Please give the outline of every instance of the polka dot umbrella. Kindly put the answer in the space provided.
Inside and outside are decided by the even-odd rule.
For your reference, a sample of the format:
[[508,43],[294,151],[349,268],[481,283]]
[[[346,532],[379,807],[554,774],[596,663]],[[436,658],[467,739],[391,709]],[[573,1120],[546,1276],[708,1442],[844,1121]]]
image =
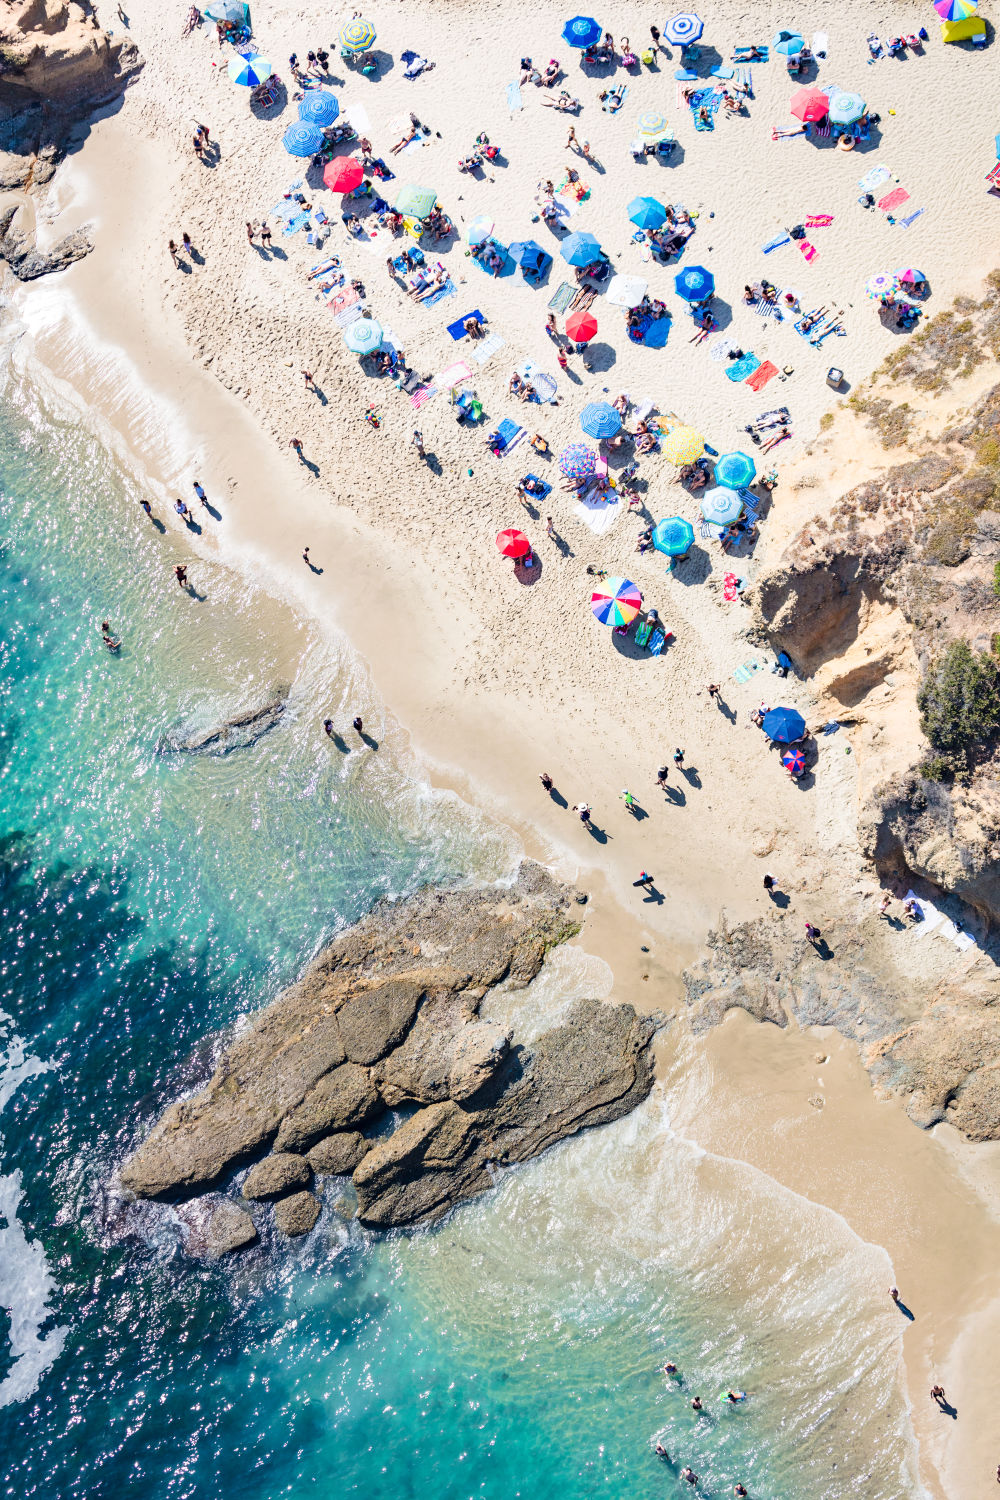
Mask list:
[[560,454],[559,465],[564,477],[571,479],[581,479],[593,474],[596,467],[596,454],[583,443],[570,444]]
[[669,429],[661,439],[660,448],[667,460],[676,465],[692,462],[704,452],[704,437],[692,428],[681,423]]

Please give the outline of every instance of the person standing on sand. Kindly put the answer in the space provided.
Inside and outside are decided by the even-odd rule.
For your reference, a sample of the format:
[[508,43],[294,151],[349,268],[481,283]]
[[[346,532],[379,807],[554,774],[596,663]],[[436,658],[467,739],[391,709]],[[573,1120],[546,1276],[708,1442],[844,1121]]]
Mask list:
[[209,504],[207,500],[206,492],[198,479],[193,480],[193,488],[196,495],[200,502],[205,508],[209,508]]
[[363,721],[361,716],[356,716],[352,722],[352,726],[356,733],[363,735]]
[[308,567],[313,568],[309,555],[310,549],[307,545],[304,549],[302,554],[303,560]]
[[655,25],[651,25],[650,29],[650,33],[654,49],[658,49],[660,44],[661,33]]
[[706,689],[710,697],[718,703],[721,699],[721,688],[719,684],[709,684]]
[[152,517],[151,505],[147,498],[140,496],[139,503],[148,517]]
[[200,129],[192,138],[193,148],[199,159],[203,159],[204,145]]
[[552,539],[556,536],[553,519],[551,516],[546,516],[546,535]]
[[304,369],[300,372],[303,375],[306,389],[315,392],[316,390],[315,382],[311,371]]
[[422,459],[426,457],[421,431],[415,428],[411,440],[411,445],[417,449],[418,457]]
[[932,1398],[942,1410],[949,1406],[946,1398],[944,1388],[936,1383],[931,1389],[930,1394]]
[[766,873],[763,877],[763,886],[766,891],[770,892],[776,888],[776,883],[775,878],[771,873]]
[[261,222],[260,235],[262,245],[270,250],[272,236],[270,228],[265,220]]
[[178,248],[175,242],[171,239],[168,243],[168,249],[175,267],[179,266],[178,253]]
[[890,893],[886,892],[880,901],[877,914],[880,919],[888,919],[888,911],[892,898]]
[[245,226],[246,228],[248,240],[251,246],[254,244],[254,239],[255,229],[253,224],[248,221]]
[[303,447],[301,440],[294,438],[289,441],[289,444],[295,451],[300,461],[304,462]]
[[568,359],[567,354],[564,348],[560,346],[557,350],[556,355],[557,364],[564,373],[568,373]]
[[805,924],[805,929],[807,940],[815,946],[820,938],[820,929],[807,920]]
[[675,748],[673,755],[674,764],[679,768],[683,768],[684,758],[684,754],[683,750],[679,748]]
[[184,251],[190,256],[193,256],[195,248],[189,234],[185,231],[182,235],[182,242]]
[[553,778],[546,772],[541,773],[539,778],[546,792],[551,793],[554,785]]
[[568,149],[572,146],[576,146],[577,142],[575,127],[571,126],[569,130],[568,136],[566,144],[566,149]]
[[578,813],[582,823],[589,825],[591,817],[591,808],[587,803],[574,805],[572,810]]

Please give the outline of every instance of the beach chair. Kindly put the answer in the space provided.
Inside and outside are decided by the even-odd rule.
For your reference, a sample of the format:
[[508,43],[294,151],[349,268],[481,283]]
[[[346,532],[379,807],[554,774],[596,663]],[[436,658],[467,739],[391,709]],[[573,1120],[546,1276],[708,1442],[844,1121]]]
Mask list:
[[644,621],[636,627],[634,638],[636,645],[643,649],[647,648],[653,629],[652,625],[648,621]]

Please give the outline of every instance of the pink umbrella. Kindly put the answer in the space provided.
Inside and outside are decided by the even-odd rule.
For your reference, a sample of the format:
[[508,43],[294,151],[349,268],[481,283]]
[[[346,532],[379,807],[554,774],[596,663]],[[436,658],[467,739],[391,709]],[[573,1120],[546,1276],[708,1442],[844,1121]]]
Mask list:
[[818,89],[803,87],[796,91],[790,102],[791,113],[804,122],[816,122],[824,118],[829,113],[829,97]]
[[331,161],[324,167],[323,178],[325,186],[335,192],[346,194],[351,192],[360,185],[364,177],[364,171],[359,161],[352,157],[342,157]]

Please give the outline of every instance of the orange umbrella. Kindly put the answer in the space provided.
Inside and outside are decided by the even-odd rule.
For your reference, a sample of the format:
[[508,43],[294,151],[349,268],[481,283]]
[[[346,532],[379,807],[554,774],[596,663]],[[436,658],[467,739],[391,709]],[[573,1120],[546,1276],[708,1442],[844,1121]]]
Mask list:
[[326,187],[333,191],[344,194],[350,193],[359,186],[364,177],[364,171],[359,161],[352,157],[342,157],[331,161],[324,167],[323,180]]
[[804,122],[817,122],[825,117],[829,112],[830,102],[828,96],[817,88],[801,87],[792,97],[790,104],[791,113]]
[[526,556],[532,550],[527,537],[521,531],[514,529],[508,529],[499,533],[496,539],[496,543],[502,555],[509,558],[516,559]]

